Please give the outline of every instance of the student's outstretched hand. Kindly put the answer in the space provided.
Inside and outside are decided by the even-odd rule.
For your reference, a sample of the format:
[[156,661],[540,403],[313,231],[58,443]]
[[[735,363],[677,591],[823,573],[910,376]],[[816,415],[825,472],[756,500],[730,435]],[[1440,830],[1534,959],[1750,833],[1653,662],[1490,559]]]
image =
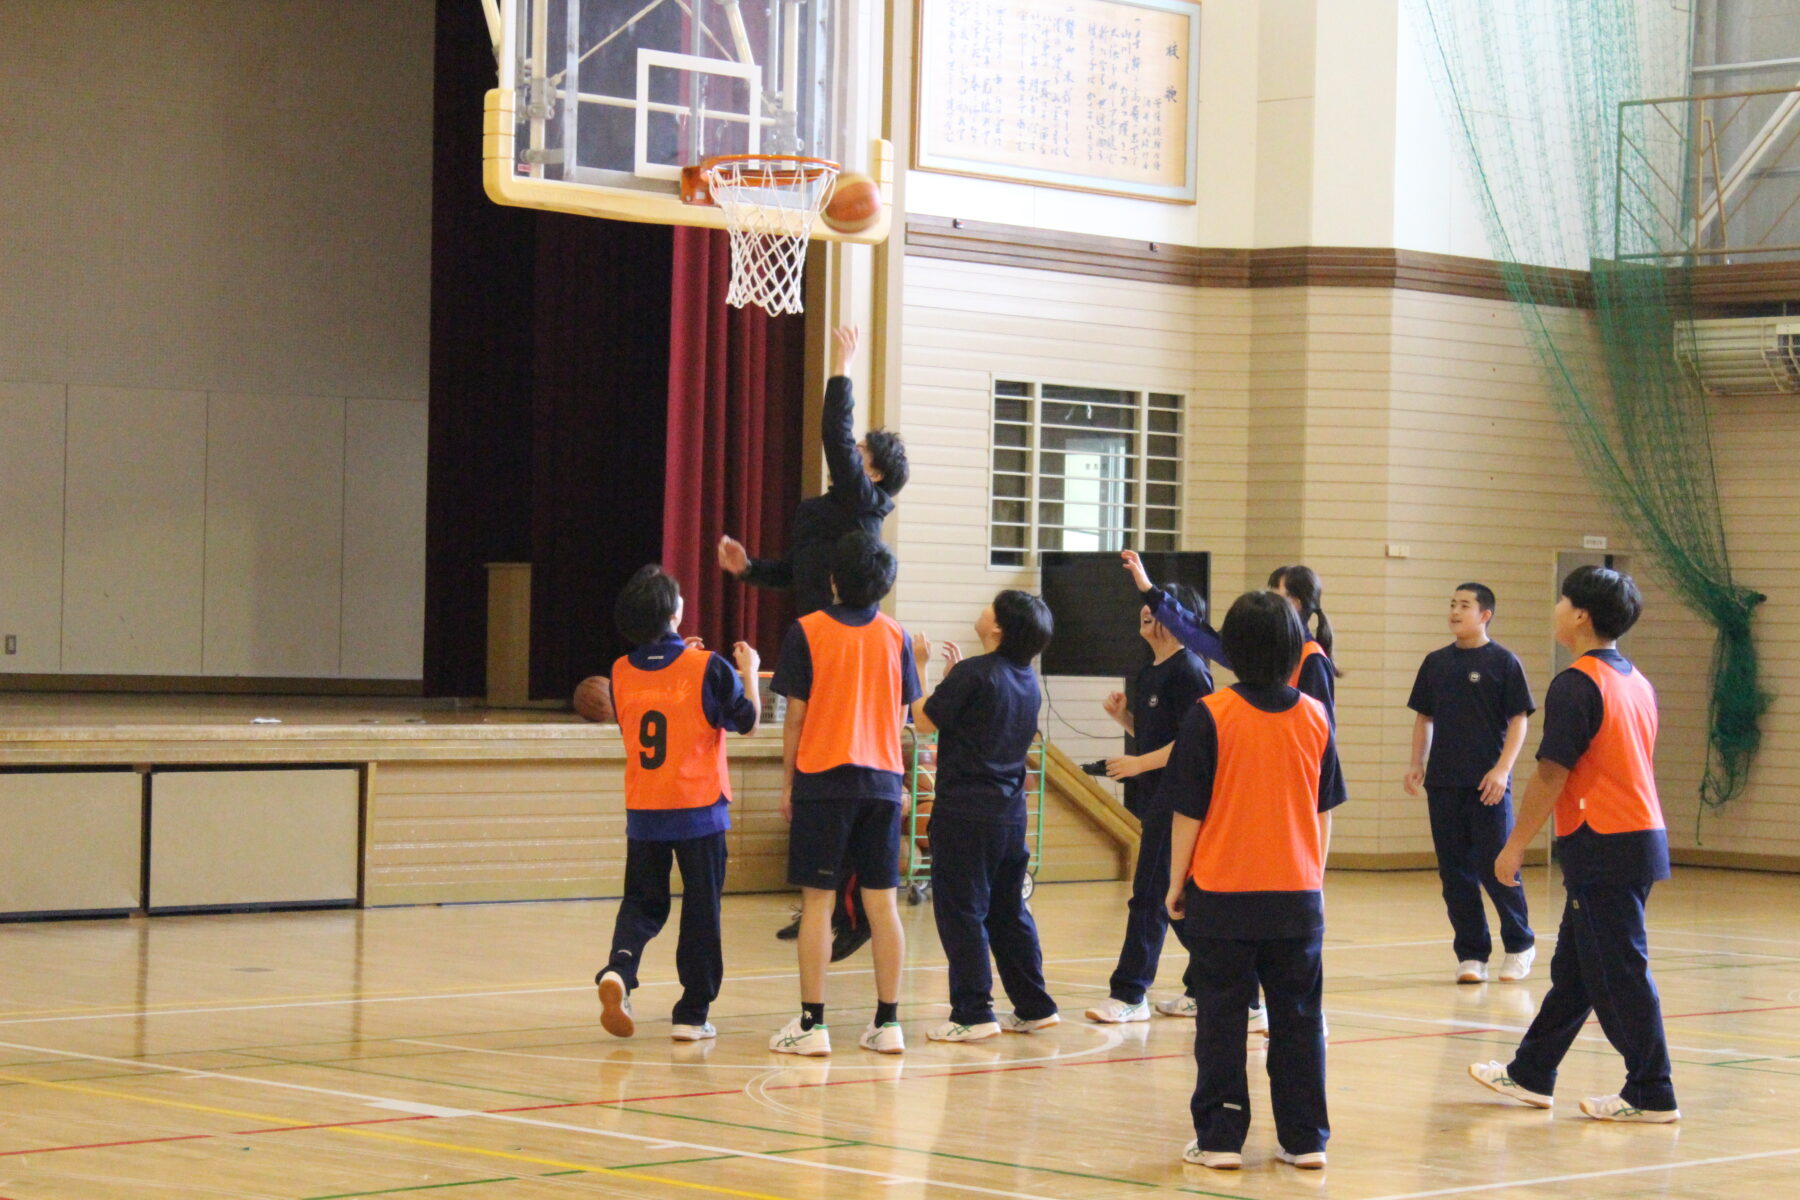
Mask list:
[[1131,550],[1124,550],[1122,556],[1124,569],[1130,574],[1135,585],[1140,592],[1150,591],[1153,585],[1147,574],[1137,553]]
[[1116,780],[1134,777],[1144,770],[1140,756],[1122,755],[1107,759],[1105,763],[1107,777]]
[[1485,775],[1480,785],[1480,799],[1484,805],[1491,806],[1499,804],[1508,791],[1511,773],[1496,766]]
[[912,638],[912,651],[916,667],[922,674],[928,666],[931,653],[932,645],[928,637],[921,633],[913,633]]
[[953,641],[946,640],[943,644],[942,655],[946,665],[946,671],[953,667],[964,658],[963,652],[958,644]]
[[1185,890],[1186,878],[1173,882],[1165,899],[1165,909],[1172,920],[1181,921],[1185,919]]
[[688,649],[700,650],[705,648],[704,639],[699,635],[689,635],[683,638],[684,644]]
[[834,358],[833,375],[846,375],[857,355],[860,332],[856,326],[838,326],[833,330],[834,348]]
[[1421,767],[1414,766],[1407,771],[1402,780],[1403,790],[1410,796],[1419,796],[1425,773]]
[[747,678],[756,675],[761,665],[760,656],[753,646],[744,641],[739,641],[733,646],[732,657],[741,675]]
[[1107,715],[1116,721],[1121,722],[1127,706],[1126,696],[1120,691],[1113,691],[1107,695],[1103,701],[1103,708]]
[[717,546],[718,563],[723,571],[740,578],[749,568],[749,561],[747,553],[741,543],[728,535],[723,535]]

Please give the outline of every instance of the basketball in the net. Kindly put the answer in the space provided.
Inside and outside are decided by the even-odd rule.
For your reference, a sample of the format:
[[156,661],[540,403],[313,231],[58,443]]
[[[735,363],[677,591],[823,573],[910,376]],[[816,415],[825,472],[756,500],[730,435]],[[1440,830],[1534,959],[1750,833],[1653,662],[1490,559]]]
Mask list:
[[841,233],[858,233],[868,230],[879,220],[883,205],[879,188],[873,179],[863,174],[850,172],[838,175],[832,194],[823,211],[823,220],[828,227]]
[[609,679],[603,676],[594,676],[583,680],[577,687],[573,695],[573,709],[585,720],[596,723],[612,723],[616,721]]

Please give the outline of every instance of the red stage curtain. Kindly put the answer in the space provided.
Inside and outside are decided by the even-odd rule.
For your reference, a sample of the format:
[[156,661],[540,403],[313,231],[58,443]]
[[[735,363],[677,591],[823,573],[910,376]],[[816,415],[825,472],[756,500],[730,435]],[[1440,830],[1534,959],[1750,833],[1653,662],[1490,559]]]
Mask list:
[[804,432],[804,316],[769,317],[760,307],[732,308],[725,303],[731,265],[725,232],[676,226],[674,236],[663,541],[663,567],[680,581],[687,607],[681,632],[701,634],[709,648],[726,653],[740,637],[751,642],[771,667],[793,610],[790,593],[748,587],[726,579],[716,564],[716,542],[729,532],[759,558],[784,555],[792,512],[798,501]]

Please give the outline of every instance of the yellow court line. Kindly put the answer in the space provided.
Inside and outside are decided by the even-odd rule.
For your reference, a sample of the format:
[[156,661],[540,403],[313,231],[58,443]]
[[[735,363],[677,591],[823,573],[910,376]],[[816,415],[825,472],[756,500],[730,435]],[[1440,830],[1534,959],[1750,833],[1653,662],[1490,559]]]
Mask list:
[[294,1128],[316,1127],[318,1131],[356,1136],[569,1170],[576,1170],[643,1182],[649,1182],[752,1200],[793,1200],[788,1197],[645,1174],[590,1164],[488,1149],[461,1144],[412,1137],[364,1128],[338,1126],[156,1097],[142,1096],[58,1081],[37,1080],[0,1072],[0,1080],[112,1099],[183,1109]]

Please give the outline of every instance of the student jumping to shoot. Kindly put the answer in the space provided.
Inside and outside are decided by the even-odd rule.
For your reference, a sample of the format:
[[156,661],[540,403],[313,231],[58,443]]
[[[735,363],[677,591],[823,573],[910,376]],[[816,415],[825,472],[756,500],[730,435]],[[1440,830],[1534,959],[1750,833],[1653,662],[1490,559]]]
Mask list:
[[1487,637],[1496,602],[1492,591],[1478,582],[1459,584],[1450,600],[1449,623],[1455,642],[1430,653],[1421,664],[1407,705],[1415,712],[1411,765],[1403,780],[1404,791],[1415,796],[1424,785],[1445,906],[1453,929],[1458,983],[1485,983],[1492,943],[1481,897],[1484,886],[1498,913],[1505,955],[1498,972],[1501,982],[1521,981],[1530,974],[1535,952],[1524,890],[1500,884],[1490,868],[1512,828],[1511,774],[1535,708],[1518,656]]
[[1625,1059],[1627,1078],[1619,1094],[1581,1100],[1583,1114],[1602,1121],[1668,1123],[1680,1120],[1657,992],[1649,965],[1644,911],[1654,883],[1670,876],[1666,831],[1652,767],[1659,715],[1654,688],[1617,649],[1617,640],[1635,625],[1643,600],[1631,577],[1609,568],[1582,566],[1565,578],[1553,618],[1554,639],[1579,657],[1550,684],[1545,703],[1545,726],[1535,774],[1528,784],[1517,823],[1492,869],[1499,881],[1516,889],[1525,850],[1553,812],[1567,898],[1551,963],[1551,988],[1508,1066],[1494,1061],[1470,1065],[1470,1076],[1496,1092],[1529,1105],[1549,1110],[1560,1063],[1592,1013],[1607,1038]]
[[[933,694],[913,704],[914,723],[921,733],[939,732],[936,798],[930,826],[932,887],[936,925],[948,960],[951,1019],[927,1032],[932,1041],[978,1041],[1007,1032],[1030,1033],[1059,1023],[1057,1005],[1045,990],[1038,932],[1022,893],[1031,855],[1026,840],[1025,762],[1038,728],[1040,689],[1031,663],[1050,641],[1053,620],[1043,600],[1021,590],[1001,591],[974,625],[985,653],[965,660],[955,643],[944,643],[948,671]],[[1013,1011],[997,1018],[993,1009],[990,948]],[[923,675],[931,649],[923,637],[914,640],[915,661]]]
[[1261,980],[1271,1034],[1266,1062],[1280,1159],[1303,1169],[1323,1168],[1328,1134],[1322,1013],[1323,868],[1331,815],[1345,796],[1330,722],[1321,704],[1288,684],[1307,639],[1297,614],[1284,598],[1268,591],[1239,596],[1220,633],[1239,683],[1201,699],[1184,720],[1161,790],[1173,807],[1168,913],[1185,924],[1195,991],[1197,1080],[1190,1106],[1197,1138],[1184,1149],[1184,1161],[1216,1169],[1238,1170],[1251,1116],[1246,1064],[1247,1016]]
[[842,536],[832,558],[831,581],[838,602],[800,619],[786,635],[771,687],[787,698],[783,755],[786,778],[781,807],[790,824],[788,880],[804,892],[798,942],[802,1012],[771,1038],[770,1050],[785,1054],[828,1055],[831,1048],[825,1017],[825,983],[832,942],[830,920],[839,878],[847,871],[855,873],[872,935],[877,1002],[875,1016],[858,1041],[862,1048],[896,1055],[905,1049],[897,1012],[905,940],[896,906],[903,771],[900,736],[905,708],[921,695],[909,636],[876,607],[893,585],[897,566],[892,552],[877,538],[859,531]]
[[706,1016],[723,980],[720,932],[720,900],[726,867],[730,793],[724,730],[749,734],[759,722],[758,655],[746,642],[733,647],[736,670],[719,655],[686,646],[677,631],[684,606],[677,582],[654,565],[642,567],[623,588],[616,603],[616,624],[637,647],[613,665],[612,694],[626,750],[627,855],[623,898],[616,917],[609,962],[596,977],[604,1029],[624,1038],[636,1032],[628,994],[636,987],[644,946],[662,930],[670,911],[671,863],[680,868],[683,896],[675,967],[684,991],[672,1010],[671,1036],[678,1041],[697,1041],[717,1036]]

